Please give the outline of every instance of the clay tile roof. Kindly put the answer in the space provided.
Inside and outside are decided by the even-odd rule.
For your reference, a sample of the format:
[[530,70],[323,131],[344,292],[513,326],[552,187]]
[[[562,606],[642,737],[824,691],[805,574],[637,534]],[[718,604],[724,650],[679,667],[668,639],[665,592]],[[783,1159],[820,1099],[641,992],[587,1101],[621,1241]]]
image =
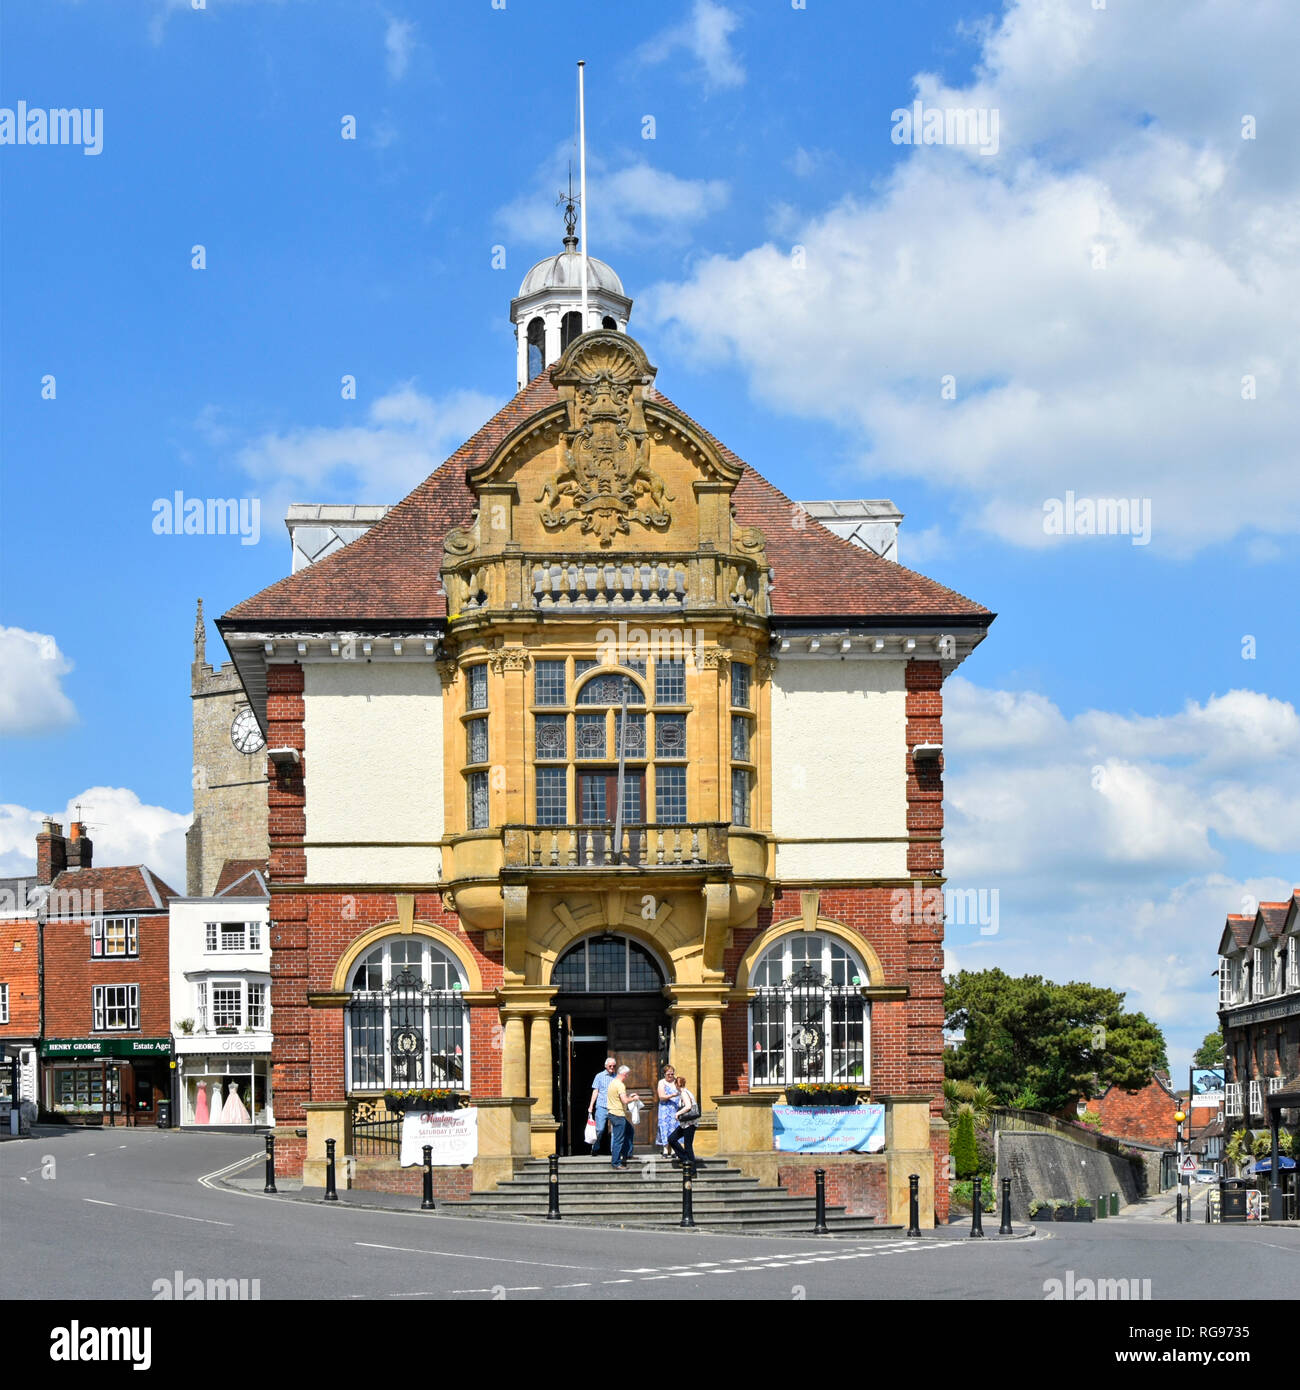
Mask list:
[[253,860],[227,859],[224,863],[214,891],[214,896],[262,896],[266,894],[266,881],[268,867],[265,861]]
[[[179,895],[145,865],[93,868],[61,872],[55,879],[52,886],[51,914],[55,912],[60,901],[58,894],[78,896],[66,898],[69,904],[81,903],[91,895],[102,893],[103,911],[107,913],[128,911],[145,912],[166,910],[168,900]],[[74,911],[60,914],[66,916],[89,917],[99,914],[79,907]]]
[[1229,914],[1226,920],[1227,927],[1231,932],[1237,946],[1244,947],[1248,944],[1251,936],[1255,918],[1247,915],[1237,915]]
[[1276,938],[1283,932],[1291,905],[1289,901],[1260,903],[1259,908],[1259,914],[1262,918],[1270,936]]
[[[364,535],[316,564],[282,579],[228,611],[220,621],[234,629],[255,629],[259,624],[344,622],[418,624],[445,617],[445,599],[438,581],[444,535],[453,527],[468,525],[476,503],[465,472],[484,462],[516,427],[560,398],[546,373],[535,378],[448,459]],[[725,459],[743,470],[732,501],[740,525],[760,527],[767,539],[767,557],[777,576],[772,598],[774,618],[940,619],[986,626],[995,616],[981,605],[932,580],[843,540],[822,526],[657,390],[646,401],[672,410],[713,443]]]

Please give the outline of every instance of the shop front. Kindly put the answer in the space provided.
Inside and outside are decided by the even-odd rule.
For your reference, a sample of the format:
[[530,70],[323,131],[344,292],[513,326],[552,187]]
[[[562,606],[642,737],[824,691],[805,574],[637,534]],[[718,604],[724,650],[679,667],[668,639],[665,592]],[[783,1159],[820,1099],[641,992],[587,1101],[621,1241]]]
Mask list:
[[171,1038],[90,1038],[86,1039],[50,1039],[39,1045],[42,1064],[42,1093],[44,1109],[74,1122],[118,1124],[153,1123],[157,1116],[157,1103],[170,1094]]
[[259,1127],[274,1124],[270,1077],[270,1035],[261,1035],[247,1038],[221,1039],[199,1037],[178,1039],[178,1120],[182,1127]]

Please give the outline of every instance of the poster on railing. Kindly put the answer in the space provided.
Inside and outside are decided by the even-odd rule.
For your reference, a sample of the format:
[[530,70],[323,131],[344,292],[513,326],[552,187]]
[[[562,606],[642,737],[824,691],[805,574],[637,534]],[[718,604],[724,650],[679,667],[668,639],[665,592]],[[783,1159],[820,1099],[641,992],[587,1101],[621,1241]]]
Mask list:
[[885,1147],[885,1108],[882,1103],[842,1107],[796,1107],[785,1105],[773,1105],[774,1150],[787,1153],[809,1153],[882,1152]]
[[433,1166],[470,1164],[477,1157],[477,1108],[472,1106],[449,1111],[437,1112],[408,1110],[404,1115],[401,1134],[401,1165],[406,1166],[423,1164],[423,1149],[427,1144],[432,1150],[431,1159]]

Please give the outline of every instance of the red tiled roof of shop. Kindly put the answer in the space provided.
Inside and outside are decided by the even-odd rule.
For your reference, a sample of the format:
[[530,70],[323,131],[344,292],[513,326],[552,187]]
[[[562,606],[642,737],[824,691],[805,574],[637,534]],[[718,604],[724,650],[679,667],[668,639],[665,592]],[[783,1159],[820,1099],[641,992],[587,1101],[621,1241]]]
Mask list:
[[[452,527],[469,525],[476,502],[466,480],[466,471],[483,463],[516,427],[560,398],[547,374],[540,374],[368,532],[320,562],[280,580],[226,612],[221,622],[363,621],[424,622],[446,616],[445,599],[438,577],[444,536]],[[657,390],[649,401],[679,415],[714,444],[725,459],[743,470],[732,500],[739,525],[760,527],[767,539],[767,558],[776,575],[772,604],[774,618],[963,619],[993,621],[990,611],[955,591],[832,534]]]
[[1291,905],[1290,900],[1281,902],[1261,902],[1259,906],[1259,914],[1263,919],[1270,936],[1276,939],[1283,931]]
[[106,913],[129,911],[146,912],[166,910],[168,900],[179,895],[146,865],[63,870],[52,883],[50,905],[51,913],[67,918],[88,918]]
[[[241,896],[260,896],[265,894],[268,867],[265,861],[253,860],[227,859],[224,863],[214,890],[214,896],[232,895]],[[238,887],[238,893],[233,892]]]

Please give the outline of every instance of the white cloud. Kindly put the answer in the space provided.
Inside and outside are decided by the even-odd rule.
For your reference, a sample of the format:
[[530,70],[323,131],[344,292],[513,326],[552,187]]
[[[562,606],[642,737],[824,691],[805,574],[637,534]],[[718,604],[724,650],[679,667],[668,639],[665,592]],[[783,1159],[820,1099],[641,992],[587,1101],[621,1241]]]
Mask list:
[[746,79],[744,68],[731,46],[731,36],[742,21],[734,11],[712,0],[695,0],[690,16],[684,24],[666,29],[641,46],[637,55],[639,62],[654,64],[669,60],[680,49],[687,51],[703,68],[706,82],[711,88],[729,88],[743,85]]
[[73,670],[73,663],[63,654],[52,636],[15,627],[0,627],[0,735],[27,735],[47,733],[76,723],[78,716],[73,703],[62,688],[62,678]]
[[281,516],[285,501],[360,501],[370,503],[396,503],[428,475],[503,404],[475,391],[456,391],[436,400],[406,383],[373,401],[363,425],[336,427],[299,427],[282,432],[267,432],[243,445],[236,456],[240,466],[274,495],[263,503],[263,512]]
[[1144,1010],[1166,1030],[1173,1051],[1190,1051],[1215,1025],[1214,968],[1219,934],[1227,913],[1240,911],[1243,898],[1285,899],[1293,885],[1279,876],[1233,877],[1226,864],[1244,862],[1293,873],[1300,814],[1293,791],[1300,768],[1300,720],[1292,704],[1244,689],[1216,695],[1163,717],[1089,710],[1068,718],[1053,702],[1034,692],[983,689],[956,675],[945,684],[946,864],[952,888],[998,891],[998,934],[984,938],[972,927],[949,925],[950,958],[971,969],[994,963],[1014,974],[1035,973],[1060,980],[1084,979],[1129,993],[1128,1007]]
[[[1092,9],[1062,0],[1011,6],[985,40],[983,70],[971,88],[952,92],[924,73],[898,102],[993,107],[1000,113],[1000,154],[992,159],[942,145],[900,148],[897,168],[870,200],[846,199],[744,253],[703,259],[685,281],[661,284],[639,298],[643,317],[668,329],[678,351],[698,363],[734,362],[754,394],[778,410],[830,421],[864,440],[859,463],[872,476],[916,477],[949,492],[961,522],[1023,546],[1129,544],[1110,537],[1047,536],[1042,503],[1062,496],[1151,499],[1152,547],[1180,556],[1248,531],[1288,537],[1300,523],[1300,389],[1300,148],[1288,135],[1300,119],[1295,86],[1282,69],[1300,38],[1300,10],[1277,3],[1241,9],[1218,0]],[[1240,139],[1242,114],[1260,117],[1259,139]],[[1249,460],[1224,487],[1224,460]],[[957,399],[942,399],[941,380],[955,377]],[[1253,378],[1255,400],[1242,399],[1245,377]],[[1204,91],[1188,74],[1211,74]],[[883,116],[875,138],[890,139]]]
[[[730,189],[724,180],[686,179],[656,168],[639,158],[615,168],[594,157],[588,164],[588,233],[592,254],[603,257],[612,249],[653,244],[670,228],[686,229],[726,206]],[[497,211],[497,219],[508,235],[529,243],[559,249],[564,224],[555,204],[557,190],[566,186],[570,146],[561,144],[541,167],[530,190]]]
[[416,25],[413,21],[400,19],[389,16],[384,38],[388,76],[394,82],[400,81],[406,73],[415,44]]
[[69,801],[62,811],[39,811],[12,804],[0,805],[0,877],[35,873],[35,837],[48,816],[62,823],[65,835],[79,808],[93,844],[93,865],[100,867],[145,864],[178,892],[185,892],[185,834],[192,816],[141,802],[137,794],[126,787],[90,786]]

